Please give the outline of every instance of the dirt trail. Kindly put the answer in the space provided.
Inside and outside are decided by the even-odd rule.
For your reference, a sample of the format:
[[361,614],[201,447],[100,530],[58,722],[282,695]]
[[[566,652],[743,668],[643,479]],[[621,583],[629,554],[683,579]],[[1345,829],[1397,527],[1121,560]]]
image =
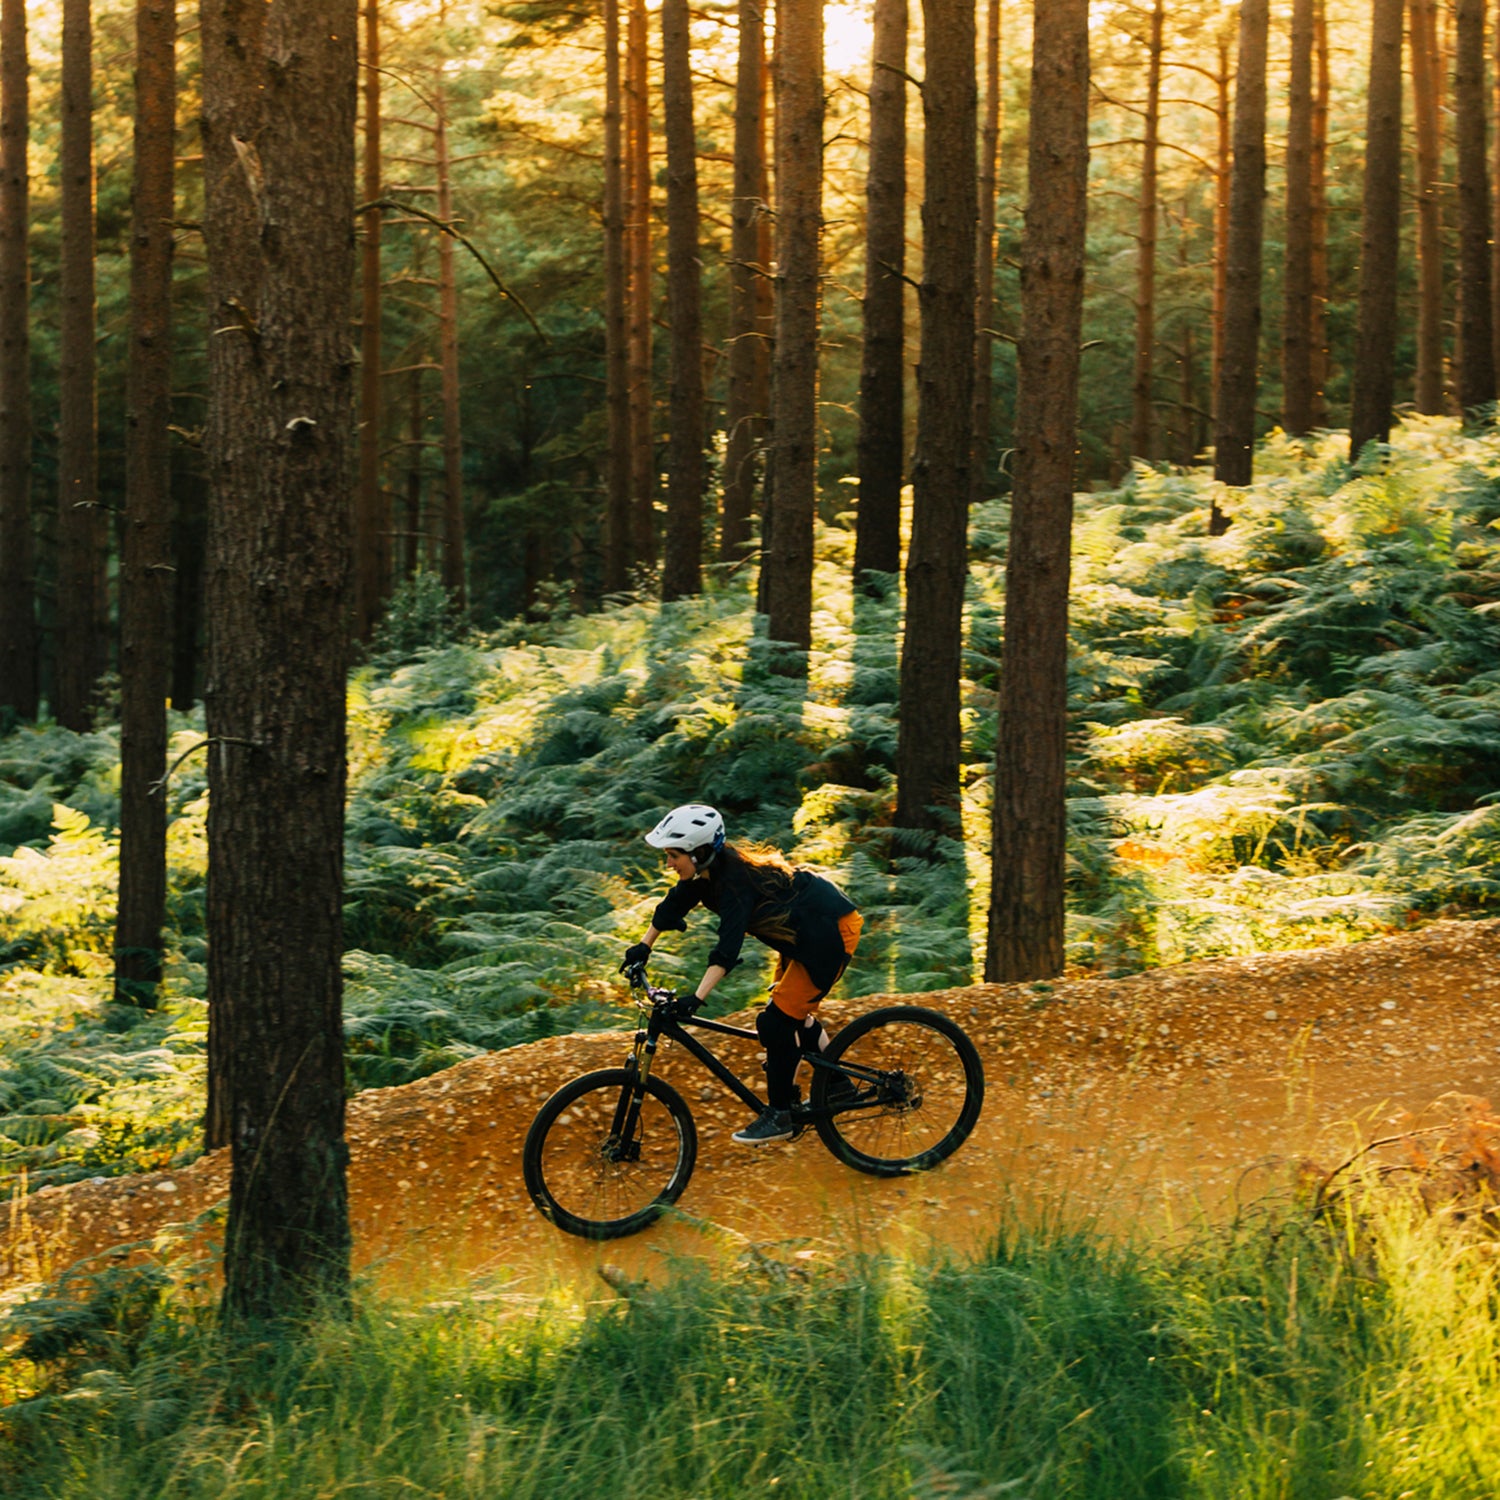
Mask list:
[[[660,1264],[663,1253],[737,1252],[774,1240],[789,1253],[838,1255],[854,1244],[980,1244],[992,1231],[1001,1201],[1016,1194],[1040,1207],[1157,1225],[1228,1212],[1235,1201],[1288,1185],[1297,1173],[1330,1168],[1409,1111],[1458,1112],[1462,1096],[1500,1096],[1500,921],[1438,923],[1411,934],[1345,947],[1197,963],[1121,979],[974,987],[911,998],[957,1017],[979,1045],[989,1085],[984,1113],[971,1142],[940,1170],[917,1179],[871,1180],[838,1166],[810,1132],[794,1144],[751,1151],[728,1141],[745,1112],[688,1058],[668,1052],[657,1067],[692,1103],[701,1136],[697,1170],[681,1204],[685,1218],[612,1245],[587,1245],[557,1232],[534,1211],[520,1177],[520,1145],[535,1110],[557,1086],[581,1071],[619,1064],[628,1046],[626,1033],[563,1036],[473,1060],[411,1085],[361,1094],[350,1103],[351,1198],[356,1264],[386,1290],[434,1292],[478,1275],[522,1289],[613,1263],[633,1275]],[[219,1152],[178,1171],[47,1188],[14,1205],[0,1230],[0,1288],[28,1283],[107,1247],[145,1239],[211,1208],[227,1192],[227,1153]],[[891,996],[828,1003],[834,1026]],[[743,1076],[756,1077],[749,1044],[728,1043],[724,1053]]]

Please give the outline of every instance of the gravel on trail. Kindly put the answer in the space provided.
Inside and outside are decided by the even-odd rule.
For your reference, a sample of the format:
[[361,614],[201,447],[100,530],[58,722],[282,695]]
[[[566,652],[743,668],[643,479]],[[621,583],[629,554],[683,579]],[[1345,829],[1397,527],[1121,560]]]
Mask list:
[[[407,1086],[363,1092],[349,1102],[350,1192],[356,1271],[387,1293],[426,1295],[487,1283],[527,1291],[606,1268],[615,1277],[653,1269],[674,1255],[773,1253],[833,1258],[867,1248],[982,1247],[1007,1211],[1073,1217],[1155,1234],[1235,1210],[1329,1171],[1371,1139],[1424,1122],[1484,1113],[1500,1079],[1500,920],[1439,922],[1402,935],[1345,946],[1185,964],[1131,976],[963,988],[912,996],[833,997],[823,1006],[829,1030],[880,1004],[909,1003],[947,1012],[976,1040],[987,1076],[985,1111],[969,1143],[934,1173],[882,1181],[839,1166],[810,1131],[795,1142],[750,1151],[729,1141],[747,1112],[689,1057],[666,1045],[655,1069],[686,1096],[699,1129],[698,1165],[676,1216],[629,1240],[594,1246],[558,1232],[533,1208],[520,1175],[521,1146],[531,1119],[551,1092],[577,1074],[622,1062],[631,1032],[564,1035],[473,1059]],[[0,1222],[0,1289],[13,1295],[84,1259],[200,1248],[221,1235],[229,1153],[221,1150],[174,1171],[78,1182],[12,1200]],[[760,1081],[753,1046],[711,1039],[746,1081]]]

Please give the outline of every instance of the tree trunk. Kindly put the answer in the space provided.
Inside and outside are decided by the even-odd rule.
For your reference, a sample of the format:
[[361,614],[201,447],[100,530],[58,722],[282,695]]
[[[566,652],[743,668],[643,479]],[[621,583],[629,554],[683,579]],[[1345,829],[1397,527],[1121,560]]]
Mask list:
[[222,1314],[235,1324],[290,1318],[347,1298],[349,1262],[341,995],[346,622],[351,570],[350,415],[354,396],[348,306],[354,266],[355,0],[205,0],[202,11],[205,222],[214,328],[225,330],[211,341],[208,444],[213,490],[210,590],[208,937],[212,1098],[226,1108],[232,1150]]
[[1294,0],[1292,16],[1286,175],[1283,343],[1283,429],[1291,435],[1306,435],[1313,427],[1311,154],[1312,148],[1314,0]]
[[629,378],[632,561],[649,568],[655,560],[655,466],[652,432],[652,311],[650,131],[648,73],[649,47],[645,0],[628,0],[626,91],[627,163],[627,256],[629,280]]
[[974,0],[924,0],[925,61],[923,95],[924,126],[923,277],[920,291],[921,361],[918,373],[918,433],[912,469],[913,519],[907,562],[896,765],[898,784],[896,826],[907,829],[956,829],[959,798],[962,617],[967,566],[967,522],[971,475],[977,189]]
[[1065,773],[1068,595],[1087,200],[1089,59],[1087,0],[1052,0],[1046,27],[1035,28],[1027,206],[1022,252],[1022,308],[1012,521],[1006,575],[1005,633],[997,734],[990,901],[984,978],[993,983],[1058,975],[1064,964]]
[[1436,77],[1437,43],[1434,0],[1411,0],[1409,29],[1416,149],[1418,304],[1416,344],[1415,405],[1420,414],[1439,414],[1444,408],[1443,308],[1443,254],[1440,199],[1441,141]]
[[[1222,356],[1215,410],[1215,478],[1230,486],[1247,486],[1252,480],[1261,315],[1261,270],[1265,184],[1266,65],[1269,18],[1268,0],[1242,0],[1236,77],[1230,217],[1226,255],[1226,293]],[[1210,525],[1216,535],[1227,524],[1216,508]]]
[[[1500,234],[1492,237],[1491,256],[1492,332],[1492,356],[1499,377],[1500,375],[1500,316],[1495,313],[1494,300],[1500,293]],[[1492,74],[1493,82],[1492,105],[1497,131],[1500,131],[1500,13],[1492,27],[1493,35]],[[1500,142],[1498,142],[1492,160],[1492,211],[1500,215]]]
[[1460,408],[1467,414],[1496,399],[1496,379],[1493,343],[1489,190],[1484,87],[1485,55],[1484,39],[1485,0],[1455,0],[1455,96],[1460,241],[1459,292],[1461,360],[1458,382]]
[[198,698],[199,645],[202,628],[207,519],[207,478],[197,461],[179,466],[173,477],[174,522],[173,527],[173,593],[171,706],[175,711],[189,712]]
[[761,0],[739,0],[734,142],[734,197],[732,205],[728,372],[727,427],[720,537],[720,560],[727,563],[743,562],[751,537],[750,523],[760,449],[765,433],[768,358],[767,329],[763,326],[760,290],[770,272],[761,255],[761,229],[769,208],[765,201],[765,15]]
[[171,676],[175,589],[170,437],[172,354],[171,284],[172,280],[176,87],[174,0],[139,0],[136,16],[136,72],[130,280],[131,329],[127,387],[125,512],[122,519],[120,575],[121,757],[119,891],[115,937],[115,1000],[153,1008],[161,975],[161,938],[166,902],[166,794],[164,786],[168,737],[164,704]]
[[1135,356],[1133,369],[1131,451],[1137,458],[1149,461],[1153,454],[1154,422],[1155,283],[1158,213],[1157,193],[1164,6],[1163,0],[1154,0],[1147,49],[1147,90],[1139,206]]
[[903,462],[905,361],[904,334],[906,171],[906,62],[908,31],[908,0],[875,0],[869,109],[865,287],[859,405],[858,490],[854,568],[856,582],[865,587],[868,573],[896,574],[901,566],[900,521]]
[[[447,233],[438,233],[441,391],[443,412],[444,509],[443,514],[442,582],[456,611],[462,615],[467,609],[463,491],[457,296],[453,237]],[[436,126],[434,135],[438,215],[444,224],[454,223],[451,169],[446,96],[440,81],[435,79],[434,95]]]
[[1328,28],[1324,0],[1315,0],[1315,36],[1316,82],[1313,102],[1310,177],[1311,216],[1311,360],[1313,393],[1312,420],[1315,427],[1327,425],[1326,392],[1329,355],[1326,322],[1328,295],[1328,256],[1327,151],[1330,85]]
[[1350,426],[1350,461],[1356,462],[1368,441],[1386,442],[1392,420],[1400,212],[1401,62],[1403,0],[1373,0],[1370,62],[1367,101],[1366,153],[1357,321]]
[[993,489],[990,462],[991,419],[994,294],[996,243],[996,201],[1002,109],[1001,48],[1002,13],[1001,0],[988,0],[985,43],[986,103],[980,139],[979,192],[979,220],[976,267],[976,327],[974,405],[971,476],[971,500],[976,504],[988,499]]
[[[769,638],[805,653],[811,645],[813,542],[817,479],[822,140],[824,104],[822,0],[781,0],[777,13],[778,53],[776,172],[777,299],[773,386],[774,493],[764,553]],[[799,657],[786,664],[799,671],[806,664]]]
[[1217,39],[1218,65],[1214,78],[1216,93],[1215,115],[1216,133],[1213,271],[1211,383],[1213,399],[1217,403],[1224,342],[1232,165],[1231,128],[1232,124],[1231,87],[1234,75],[1230,67],[1230,46],[1228,28],[1226,23],[1221,25]]
[[700,592],[705,471],[704,448],[705,425],[701,307],[701,268],[698,235],[698,197],[688,9],[687,0],[662,0],[663,106],[667,156],[668,295],[670,324],[670,374],[667,512],[661,597],[668,601]]
[[90,728],[92,689],[107,662],[107,651],[96,635],[96,577],[100,524],[96,446],[97,414],[95,341],[94,200],[92,137],[92,36],[89,0],[64,0],[62,22],[60,193],[61,219],[57,557],[56,629],[51,706],[56,721],[78,732]]
[[[382,431],[381,265],[382,209],[370,206],[363,214],[360,420],[359,435],[359,484],[357,508],[355,633],[359,640],[368,641],[378,622],[391,586],[391,514],[379,472]],[[363,85],[364,107],[362,195],[366,204],[375,204],[383,195],[379,0],[364,0],[364,32]]]
[[7,709],[23,720],[35,719],[38,708],[37,647],[34,574],[35,554],[30,494],[31,438],[29,318],[29,186],[27,153],[29,134],[29,78],[25,0],[0,0],[0,715]]
[[407,402],[407,446],[409,461],[406,474],[403,578],[410,579],[430,564],[429,550],[424,543],[425,532],[424,499],[426,414],[422,386],[422,360],[418,357],[408,375]]
[[605,473],[606,514],[603,586],[606,594],[620,593],[628,586],[631,551],[630,518],[629,380],[627,335],[621,67],[619,0],[603,0],[605,68],[603,220],[605,291],[605,380],[606,432]]

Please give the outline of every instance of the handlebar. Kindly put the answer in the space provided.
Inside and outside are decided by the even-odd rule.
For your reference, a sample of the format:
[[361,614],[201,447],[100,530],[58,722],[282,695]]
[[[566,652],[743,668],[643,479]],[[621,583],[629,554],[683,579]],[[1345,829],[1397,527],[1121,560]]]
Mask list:
[[646,979],[644,962],[624,967],[623,972],[633,990],[644,990],[654,1008],[663,1008],[674,1020],[690,1019],[698,1007],[692,996],[681,997],[672,989],[650,985]]

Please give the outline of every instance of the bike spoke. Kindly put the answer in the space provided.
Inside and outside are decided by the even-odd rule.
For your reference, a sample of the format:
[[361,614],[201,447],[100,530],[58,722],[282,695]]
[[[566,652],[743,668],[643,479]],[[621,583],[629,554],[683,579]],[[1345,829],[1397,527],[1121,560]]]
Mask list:
[[[876,1101],[838,1114],[838,1130],[853,1148],[872,1157],[887,1159],[916,1157],[938,1145],[958,1123],[968,1092],[963,1061],[949,1039],[940,1033],[921,1026],[890,1025],[875,1030],[855,1043],[843,1056],[850,1062],[881,1071],[888,1083],[876,1090]],[[861,1082],[861,1095],[870,1089]]]

